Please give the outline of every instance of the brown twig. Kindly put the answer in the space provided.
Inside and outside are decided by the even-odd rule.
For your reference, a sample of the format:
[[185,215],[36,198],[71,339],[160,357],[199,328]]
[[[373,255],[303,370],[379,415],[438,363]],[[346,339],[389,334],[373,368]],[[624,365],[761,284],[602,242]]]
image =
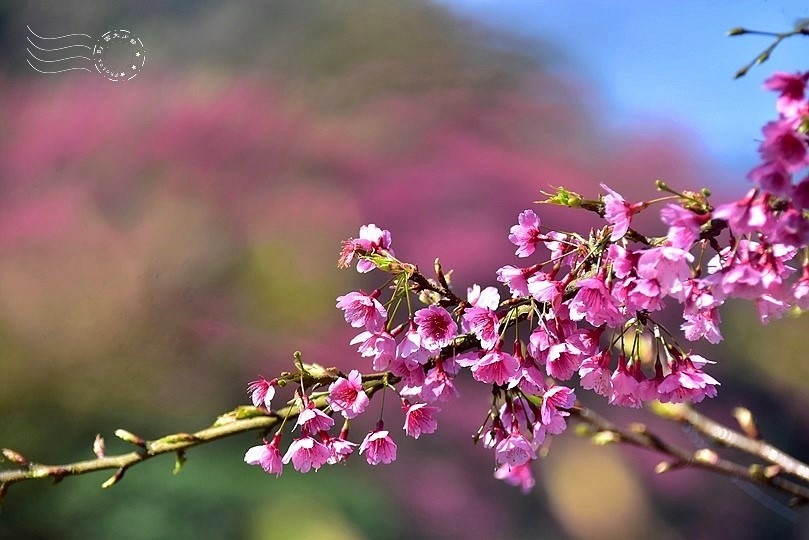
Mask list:
[[[801,504],[809,502],[809,488],[791,481],[775,476],[769,475],[755,467],[748,467],[720,457],[713,451],[705,448],[692,451],[680,448],[665,441],[658,436],[648,431],[645,425],[634,423],[631,429],[622,429],[586,407],[576,406],[571,412],[572,416],[596,430],[596,442],[620,442],[662,454],[674,461],[661,463],[656,470],[660,473],[687,467],[699,468],[734,478],[739,478],[780,491],[793,497],[792,504]],[[709,420],[711,427],[731,432],[733,431],[699,414],[702,425],[710,425],[703,420]],[[774,449],[778,453],[784,455],[780,450]]]
[[778,473],[783,473],[791,475],[809,483],[809,465],[789,455],[763,440],[752,438],[719,423],[699,413],[692,408],[684,404],[668,404],[653,409],[657,414],[663,417],[690,425],[697,431],[716,442],[726,447],[734,448],[778,466]]
[[[101,485],[106,489],[119,481],[129,468],[160,455],[176,453],[183,462],[185,450],[217,440],[252,431],[273,429],[284,418],[295,419],[299,413],[297,405],[290,405],[275,412],[253,407],[243,406],[220,416],[212,426],[193,433],[179,433],[168,435],[152,441],[147,441],[122,430],[117,431],[116,435],[140,448],[132,452],[60,465],[49,465],[33,462],[13,450],[3,449],[3,456],[20,468],[0,471],[0,499],[12,484],[23,481],[49,478],[57,482],[68,476],[76,476],[104,470],[116,470],[115,474]],[[395,384],[399,379],[388,373],[375,373],[363,377],[363,385],[369,397],[388,384]],[[323,408],[327,405],[325,395],[312,400],[316,407]],[[327,382],[337,377],[325,374],[320,382]]]

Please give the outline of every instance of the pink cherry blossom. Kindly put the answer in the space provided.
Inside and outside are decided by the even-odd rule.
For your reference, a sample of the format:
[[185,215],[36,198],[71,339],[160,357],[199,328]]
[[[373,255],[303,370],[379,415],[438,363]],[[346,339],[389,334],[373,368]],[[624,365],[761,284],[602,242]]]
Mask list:
[[609,403],[613,404],[635,408],[641,407],[642,403],[639,393],[639,386],[640,382],[635,374],[628,369],[625,356],[621,355],[619,358],[619,364],[611,378],[613,392],[609,399]]
[[531,269],[526,269],[520,268],[510,265],[506,265],[497,270],[497,280],[507,285],[511,291],[512,297],[528,296],[529,294],[527,279],[532,274]]
[[347,459],[349,455],[353,453],[354,448],[358,446],[357,444],[345,439],[343,434],[341,433],[340,437],[328,437],[324,443],[327,448],[331,451],[331,455],[327,461],[327,463],[331,465],[343,462]]
[[383,331],[387,318],[387,311],[378,301],[379,291],[376,291],[369,295],[362,292],[351,292],[345,295],[337,297],[337,307],[344,310],[344,315],[345,319],[351,326],[356,328],[364,326],[368,331],[375,333]]
[[541,302],[545,302],[551,305],[554,310],[558,310],[563,299],[565,287],[564,283],[550,278],[550,275],[543,272],[538,272],[529,277],[527,283],[528,291],[532,297]]
[[776,108],[784,117],[789,118],[796,116],[804,103],[806,86],[809,79],[809,72],[804,73],[798,72],[793,74],[782,72],[776,72],[764,82],[764,88],[768,90],[773,90],[781,93],[776,103]]
[[681,248],[685,250],[689,250],[700,235],[700,227],[708,220],[709,214],[701,215],[677,205],[669,204],[660,211],[661,218],[663,222],[670,226],[667,235],[668,244],[676,248]]
[[353,345],[359,343],[358,351],[362,357],[373,357],[373,369],[376,371],[386,370],[396,355],[396,343],[394,338],[387,332],[373,333],[366,331],[356,336],[349,343]]
[[536,452],[531,443],[517,430],[511,430],[507,436],[498,443],[495,450],[495,454],[497,463],[506,465],[513,467],[523,465],[532,460],[537,458]]
[[314,403],[310,401],[307,407],[301,411],[296,422],[296,426],[301,426],[301,429],[304,434],[315,434],[320,432],[329,430],[334,424],[334,420],[322,411],[314,406]]
[[311,437],[308,436],[295,439],[288,449],[282,460],[285,465],[292,461],[294,469],[302,473],[306,473],[311,469],[317,470],[322,466],[327,463],[332,454],[331,450],[324,444]]
[[349,419],[357,416],[363,412],[369,403],[369,399],[363,388],[361,376],[359,370],[351,370],[347,378],[340,377],[329,386],[329,393],[327,401],[333,410],[341,413],[344,417]]
[[436,367],[432,368],[426,375],[420,396],[424,401],[431,402],[443,402],[457,398],[461,395],[454,384],[453,377],[443,366],[447,362],[437,362]]
[[[338,267],[346,267],[350,266],[354,256],[358,250],[367,255],[384,252],[384,253],[394,258],[395,254],[391,248],[391,236],[389,231],[380,229],[374,224],[370,224],[361,226],[358,239],[352,238],[343,242],[343,247],[338,262]],[[357,271],[361,273],[367,273],[375,268],[375,264],[371,261],[367,259],[359,259],[357,266]]]
[[441,410],[437,407],[428,405],[425,403],[419,403],[412,405],[405,400],[403,403],[403,409],[405,413],[405,423],[403,428],[407,435],[418,439],[421,434],[430,434],[435,432],[437,428],[437,422],[433,415],[437,414]]
[[594,326],[605,324],[610,327],[617,327],[625,322],[625,317],[620,313],[613,297],[602,278],[595,277],[580,280],[576,283],[579,289],[573,299],[569,301],[570,319],[574,321],[585,319]]
[[535,481],[530,463],[516,466],[511,466],[507,464],[500,465],[494,474],[495,478],[503,480],[510,485],[515,486],[519,486],[525,494],[529,493],[535,485]]
[[677,288],[681,287],[681,283],[691,277],[692,272],[690,264],[694,259],[693,255],[683,249],[671,246],[663,246],[644,250],[638,261],[638,275],[643,278],[656,280],[659,286],[661,295],[667,294]]
[[541,421],[547,428],[550,433],[557,434],[561,433],[566,427],[565,417],[569,416],[570,413],[565,410],[572,408],[575,402],[575,395],[572,389],[563,386],[553,385],[543,394],[543,399],[541,407]]
[[491,349],[496,345],[500,338],[498,330],[499,320],[497,314],[490,309],[481,307],[472,307],[466,309],[463,316],[463,319],[469,331],[473,332],[480,342],[483,349]]
[[510,354],[504,352],[497,346],[494,350],[488,351],[479,358],[475,359],[466,357],[462,358],[458,357],[458,364],[464,367],[470,367],[475,380],[488,384],[505,385],[512,377],[516,377],[519,373],[519,364],[516,358]]
[[662,402],[680,403],[686,401],[696,403],[701,401],[706,397],[715,397],[717,393],[716,388],[720,383],[710,376],[702,371],[701,367],[709,362],[700,356],[696,355],[691,355],[684,357],[677,357],[670,363],[671,373],[665,377],[658,387],[659,395],[658,399]]
[[493,311],[498,309],[500,302],[500,295],[496,288],[491,286],[483,289],[477,284],[473,284],[473,286],[467,289],[467,300],[472,306],[480,308],[485,308]]
[[751,189],[745,197],[737,201],[719,206],[713,213],[713,219],[721,219],[727,221],[732,232],[738,236],[749,233],[768,232],[773,228],[774,224],[773,214],[769,207],[768,198],[760,196],[756,198],[756,191]]
[[803,266],[802,274],[799,280],[794,283],[792,288],[791,293],[796,305],[801,309],[805,310],[809,309],[809,265]]
[[631,221],[631,217],[637,208],[629,203],[619,194],[607,186],[603,183],[599,184],[608,194],[603,196],[604,210],[604,218],[613,228],[609,239],[614,242],[622,238],[627,232],[630,226]]
[[376,430],[369,432],[363,441],[360,446],[359,453],[361,454],[365,453],[367,462],[371,465],[377,465],[381,463],[387,464],[393,462],[397,456],[397,446],[389,435],[388,431],[383,429],[383,424],[380,420]]
[[585,389],[590,389],[602,396],[608,397],[612,394],[611,367],[611,355],[605,350],[596,355],[590,357],[583,361],[579,368],[578,373],[581,379],[581,386]]
[[414,320],[418,328],[418,334],[421,338],[421,345],[428,350],[432,352],[436,352],[442,348],[448,346],[456,336],[458,332],[457,326],[450,313],[444,308],[436,305],[432,305],[427,308],[418,310],[415,314]]
[[515,254],[519,257],[527,257],[534,253],[537,244],[545,238],[540,231],[541,220],[532,210],[526,210],[518,215],[518,224],[511,227],[508,238],[517,248]]
[[265,442],[261,445],[252,447],[245,452],[244,460],[247,464],[254,465],[260,465],[264,471],[270,474],[275,474],[278,478],[282,473],[283,465],[279,447],[281,436],[276,434],[270,443]]
[[412,370],[426,363],[432,352],[422,345],[422,338],[415,323],[411,322],[409,329],[402,340],[397,346],[395,363],[399,360],[405,361],[408,370]]
[[766,161],[781,161],[788,170],[792,172],[799,170],[809,164],[809,150],[806,135],[798,132],[800,124],[800,118],[782,119],[770,122],[763,127],[764,140],[760,147],[760,152]]
[[779,161],[766,162],[756,167],[748,174],[748,178],[757,183],[765,191],[781,196],[789,196],[792,188],[792,179],[790,173],[780,160]]
[[275,394],[275,386],[276,380],[267,381],[262,375],[258,379],[251,382],[250,383],[247,390],[251,397],[251,401],[255,407],[263,406],[271,410],[271,401]]

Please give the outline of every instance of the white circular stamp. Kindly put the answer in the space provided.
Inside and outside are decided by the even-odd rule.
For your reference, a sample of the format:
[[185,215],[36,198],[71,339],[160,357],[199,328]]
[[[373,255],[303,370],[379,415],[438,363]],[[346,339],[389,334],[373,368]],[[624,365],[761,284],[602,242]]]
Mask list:
[[127,30],[113,30],[105,33],[97,39],[93,48],[92,57],[97,71],[111,81],[118,82],[129,80],[135,77],[144,66],[146,57],[145,49],[140,39]]

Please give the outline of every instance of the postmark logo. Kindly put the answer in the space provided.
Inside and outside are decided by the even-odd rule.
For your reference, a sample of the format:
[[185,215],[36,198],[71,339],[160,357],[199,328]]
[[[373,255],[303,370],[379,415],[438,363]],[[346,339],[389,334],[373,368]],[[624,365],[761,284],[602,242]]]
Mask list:
[[29,26],[27,40],[29,44],[27,63],[36,71],[46,74],[54,74],[74,70],[81,70],[95,72],[113,82],[121,82],[130,80],[137,76],[144,67],[146,59],[146,51],[141,39],[128,30],[123,29],[109,30],[96,39],[87,34],[71,34],[50,37],[37,34]]

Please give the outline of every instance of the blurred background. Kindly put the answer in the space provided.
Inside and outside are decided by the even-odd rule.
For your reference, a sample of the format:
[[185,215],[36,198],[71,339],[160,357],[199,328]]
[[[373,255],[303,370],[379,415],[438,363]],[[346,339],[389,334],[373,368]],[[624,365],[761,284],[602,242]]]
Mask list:
[[[681,188],[711,187],[720,202],[746,191],[761,125],[774,115],[774,97],[759,90],[770,71],[806,69],[806,41],[786,42],[766,65],[737,82],[731,76],[770,42],[756,37],[726,38],[724,32],[735,25],[782,31],[809,14],[802,2],[643,2],[476,0],[274,0],[263,2],[124,0],[95,4],[55,1],[0,3],[0,443],[46,464],[90,458],[94,434],[106,436],[110,454],[129,450],[111,434],[122,427],[148,438],[207,427],[218,414],[247,401],[245,386],[259,373],[269,376],[291,366],[292,350],[302,350],[306,361],[368,369],[347,343],[351,336],[333,299],[351,289],[380,286],[379,278],[336,269],[339,242],[370,221],[391,230],[397,255],[428,268],[438,255],[461,291],[473,283],[494,284],[495,268],[515,261],[507,230],[543,189],[561,185],[593,197],[602,181],[635,200],[650,196],[657,177]],[[194,449],[182,474],[173,477],[168,456],[137,466],[113,489],[101,491],[104,474],[67,479],[58,486],[32,482],[12,486],[0,516],[0,538],[84,539],[201,538],[610,538],[809,538],[806,510],[793,511],[768,493],[726,478],[688,470],[655,477],[656,458],[631,449],[594,446],[570,433],[554,440],[550,455],[537,464],[537,487],[529,496],[492,478],[491,453],[469,442],[487,410],[486,390],[466,385],[462,402],[445,405],[438,432],[413,444],[398,431],[399,412],[385,414],[400,447],[396,464],[372,468],[360,460],[303,476],[289,470],[278,480],[242,463],[243,452],[257,441],[252,433]],[[734,406],[742,403],[757,413],[765,438],[805,459],[809,458],[809,370],[805,319],[786,319],[761,328],[749,304],[723,311],[725,341],[719,347],[697,344],[696,351],[719,362],[711,371],[723,384],[719,395],[699,409],[726,423]],[[148,60],[137,78],[117,84],[84,70],[42,75],[26,64],[27,24],[41,37],[127,28],[143,40]],[[705,444],[644,414],[589,401],[616,421],[643,420],[687,447]],[[564,230],[587,227],[580,214],[540,208],[543,221]],[[651,214],[646,226],[661,230]]]

